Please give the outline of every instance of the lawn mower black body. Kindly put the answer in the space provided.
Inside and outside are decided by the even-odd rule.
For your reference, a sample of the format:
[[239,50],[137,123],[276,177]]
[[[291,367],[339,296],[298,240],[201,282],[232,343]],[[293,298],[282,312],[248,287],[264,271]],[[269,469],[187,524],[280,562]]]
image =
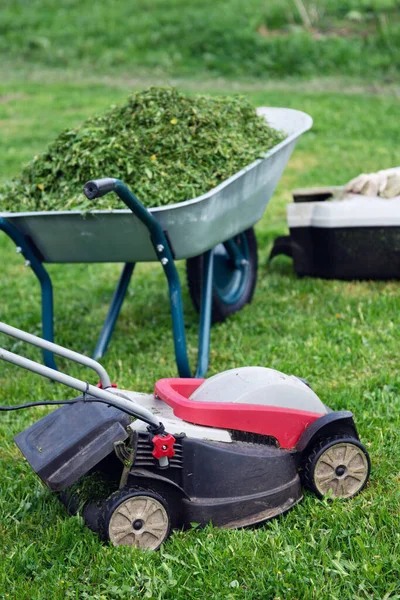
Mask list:
[[15,437],[15,441],[33,469],[51,491],[62,492],[60,498],[72,513],[80,508],[87,523],[92,529],[101,530],[101,503],[97,497],[95,503],[87,502],[83,508],[69,490],[83,477],[94,472],[99,472],[118,489],[124,466],[114,453],[114,444],[124,442],[132,448],[134,458],[128,474],[126,487],[151,489],[167,500],[173,514],[173,522],[175,527],[187,527],[194,522],[204,525],[211,521],[215,526],[238,527],[262,521],[286,511],[303,497],[296,464],[291,453],[277,448],[270,438],[265,437],[262,444],[239,441],[228,443],[207,441],[183,436],[175,440],[175,457],[170,459],[168,467],[162,470],[153,456],[152,433],[128,433],[126,428],[130,421],[129,417],[117,409],[103,405],[81,403],[64,406],[49,414]]
[[95,472],[101,474],[110,484],[110,493],[119,489],[124,466],[115,453],[115,444],[126,444],[133,456],[124,484],[126,488],[150,489],[165,499],[171,509],[173,526],[178,527],[189,527],[193,522],[205,525],[210,522],[219,527],[239,527],[258,523],[284,512],[302,499],[301,480],[299,474],[302,458],[310,445],[335,432],[359,438],[351,413],[347,411],[337,413],[331,412],[314,422],[304,433],[296,449],[292,452],[278,448],[274,438],[236,432],[241,441],[226,443],[176,436],[175,453],[167,468],[161,469],[153,454],[152,433],[127,431],[131,418],[118,409],[101,404],[78,403],[66,405],[49,414],[15,437],[15,441],[33,469],[51,491],[61,492],[59,497],[71,513],[81,510],[87,525],[93,529],[101,532],[104,497],[86,501],[83,506],[71,487],[85,476]]

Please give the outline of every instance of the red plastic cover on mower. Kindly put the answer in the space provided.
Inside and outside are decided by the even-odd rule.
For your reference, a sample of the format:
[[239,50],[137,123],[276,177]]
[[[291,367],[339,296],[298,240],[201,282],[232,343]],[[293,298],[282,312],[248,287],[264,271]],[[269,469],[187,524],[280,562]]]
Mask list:
[[301,435],[308,426],[323,415],[318,413],[276,406],[267,406],[256,404],[245,404],[221,402],[206,402],[194,401],[189,398],[206,380],[188,378],[174,379],[160,379],[155,385],[155,396],[162,400],[172,408],[175,416],[192,423],[218,428],[236,430],[261,434],[276,437],[280,447],[289,449],[295,447]]

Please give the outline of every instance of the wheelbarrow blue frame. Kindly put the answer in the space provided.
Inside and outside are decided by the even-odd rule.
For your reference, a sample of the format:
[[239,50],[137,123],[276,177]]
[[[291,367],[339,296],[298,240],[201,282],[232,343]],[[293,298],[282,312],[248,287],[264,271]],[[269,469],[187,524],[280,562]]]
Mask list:
[[[89,196],[93,198],[113,190],[148,230],[158,260],[162,266],[168,283],[176,363],[180,377],[191,377],[192,373],[188,359],[180,278],[175,263],[169,242],[159,223],[140,202],[124,183],[116,179],[105,179],[87,183],[84,190],[93,189],[97,184],[102,193]],[[49,274],[43,265],[39,252],[28,236],[23,235],[16,226],[0,216],[0,229],[9,236],[16,245],[17,251],[25,257],[27,266],[31,268],[38,280],[41,288],[42,312],[42,335],[45,340],[54,342],[54,307],[52,282]],[[203,377],[208,369],[210,345],[210,338],[212,303],[212,288],[214,265],[213,248],[205,253],[200,316],[198,350],[198,360],[195,377]],[[112,336],[136,263],[125,263],[92,358],[97,360],[105,354]],[[232,239],[225,245],[234,260],[241,260],[242,256],[240,249]],[[43,358],[46,366],[57,370],[53,352],[43,349]]]
[[[41,288],[42,333],[44,339],[53,342],[54,338],[54,311],[53,288],[50,276],[44,267],[41,259],[34,244],[14,225],[3,217],[0,217],[0,231],[3,231],[15,243],[17,252],[22,254],[26,260],[25,264],[31,268],[38,280]],[[43,350],[43,357],[45,365],[53,369],[57,369],[54,358],[53,353],[47,350]]]

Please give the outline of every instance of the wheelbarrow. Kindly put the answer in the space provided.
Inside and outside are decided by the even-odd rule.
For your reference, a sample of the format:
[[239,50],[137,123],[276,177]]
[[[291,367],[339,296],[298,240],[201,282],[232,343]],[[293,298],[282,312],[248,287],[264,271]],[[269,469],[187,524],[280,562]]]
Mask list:
[[[178,372],[181,377],[190,377],[192,373],[187,354],[180,281],[175,264],[176,260],[186,259],[189,290],[195,307],[200,313],[197,377],[203,377],[208,369],[211,322],[224,320],[227,316],[239,310],[252,299],[257,278],[257,245],[253,227],[262,216],[300,135],[311,127],[312,119],[307,114],[291,109],[261,107],[257,110],[274,127],[286,133],[286,139],[257,160],[202,196],[174,205],[147,210],[122,181],[111,179],[102,179],[87,183],[84,189],[87,196],[93,199],[111,191],[115,192],[127,206],[126,210],[94,210],[87,214],[76,211],[60,211],[17,213],[0,213],[0,227],[13,241],[40,282],[42,303],[42,336],[49,341],[54,341],[52,281],[44,265],[48,263],[94,263],[123,262],[124,266],[94,353],[94,358],[98,359],[106,352],[137,262],[160,261],[168,281],[175,353]],[[44,349],[44,363],[56,370],[53,352]]]
[[[83,395],[70,400],[42,401],[16,406],[0,407],[0,411],[20,409],[35,405],[65,404],[17,435],[15,441],[32,468],[51,491],[57,493],[70,512],[80,511],[86,524],[115,545],[134,545],[142,549],[158,549],[173,528],[189,528],[194,521],[203,527],[211,521],[216,527],[235,528],[258,524],[286,512],[302,499],[302,485],[320,497],[351,498],[364,488],[369,478],[370,462],[367,450],[360,441],[351,412],[330,410],[303,380],[265,367],[244,367],[223,372],[208,379],[184,378],[158,380],[153,395],[111,388],[110,378],[104,368],[93,360],[0,322],[0,332],[65,357],[93,369],[101,380],[101,388],[52,369],[0,347],[0,358],[79,391]],[[96,484],[87,497],[81,495],[86,483]]]

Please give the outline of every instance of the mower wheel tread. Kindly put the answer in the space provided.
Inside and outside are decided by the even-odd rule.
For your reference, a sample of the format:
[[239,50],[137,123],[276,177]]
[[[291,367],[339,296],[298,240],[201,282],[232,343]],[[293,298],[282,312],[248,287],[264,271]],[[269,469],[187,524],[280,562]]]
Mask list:
[[[167,501],[158,493],[149,488],[144,488],[135,486],[123,488],[111,494],[104,504],[102,519],[102,532],[103,538],[107,541],[111,541],[116,545],[120,545],[110,538],[110,526],[111,520],[118,509],[123,503],[136,498],[147,497],[151,503],[161,505],[160,510],[164,518],[167,522],[165,526],[165,531],[162,537],[162,540],[158,546],[149,548],[150,549],[158,549],[161,544],[169,537],[171,530],[171,517]],[[146,545],[138,546],[142,549],[146,549]],[[129,540],[127,545],[137,545],[136,543],[129,543]],[[134,526],[132,522],[132,533]],[[126,512],[129,513],[129,506]]]
[[[321,490],[321,484],[316,483],[316,470],[319,469],[320,476],[326,481],[349,477],[353,479],[355,477],[359,478],[360,484],[346,489],[346,484],[344,487],[337,484],[336,489],[332,489],[332,497],[341,497],[350,498],[362,491],[366,484],[369,478],[370,468],[370,461],[368,453],[364,445],[355,438],[349,436],[338,435],[327,437],[315,444],[309,452],[303,463],[302,476],[303,484],[305,488],[311,491],[321,498],[325,495]],[[333,465],[329,465],[330,458],[328,453],[331,448],[330,454],[335,451],[335,445],[339,450],[340,446],[344,448],[344,455],[346,455],[346,448],[352,446],[358,450],[353,451],[354,457],[359,459],[353,476],[350,470],[347,476],[345,470],[343,475],[336,476],[336,472]],[[339,465],[335,469],[341,469],[350,468],[349,464]],[[321,460],[325,463],[325,473],[322,473]],[[353,460],[351,453],[349,463]],[[331,468],[332,474],[328,473]],[[343,493],[339,493],[341,489]]]

